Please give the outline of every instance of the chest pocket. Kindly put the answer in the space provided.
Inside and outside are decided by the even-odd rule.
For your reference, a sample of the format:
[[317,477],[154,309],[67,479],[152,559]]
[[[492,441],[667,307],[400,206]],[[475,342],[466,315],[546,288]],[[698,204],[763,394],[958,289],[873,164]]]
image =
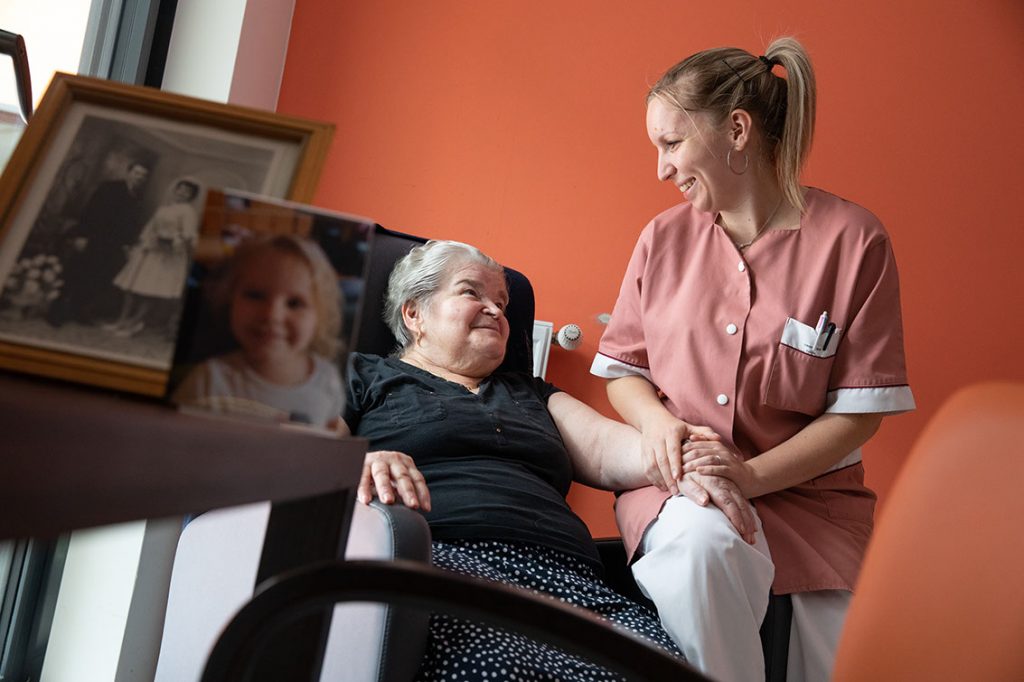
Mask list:
[[399,391],[389,392],[385,399],[385,407],[391,420],[396,423],[406,425],[410,424],[434,422],[446,419],[447,411],[440,397],[435,392],[415,387]]
[[766,405],[783,410],[794,411],[813,416],[821,414],[824,410],[831,369],[843,330],[837,327],[826,345],[820,343],[815,329],[792,318],[788,318],[766,383],[763,400]]

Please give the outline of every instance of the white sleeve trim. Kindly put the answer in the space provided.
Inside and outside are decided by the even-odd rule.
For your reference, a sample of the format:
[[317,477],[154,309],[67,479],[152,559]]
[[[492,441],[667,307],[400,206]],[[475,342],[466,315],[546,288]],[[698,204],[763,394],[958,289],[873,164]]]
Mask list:
[[828,392],[825,413],[879,413],[896,414],[914,410],[916,406],[911,390],[908,386],[893,386],[889,387],[843,388]]
[[855,464],[862,461],[862,450],[858,447],[846,456],[840,461],[827,470],[825,473],[830,473]]
[[624,363],[608,356],[598,353],[595,356],[590,372],[595,375],[603,378],[612,379],[636,375],[642,376],[653,384],[653,380],[649,369],[644,368]]

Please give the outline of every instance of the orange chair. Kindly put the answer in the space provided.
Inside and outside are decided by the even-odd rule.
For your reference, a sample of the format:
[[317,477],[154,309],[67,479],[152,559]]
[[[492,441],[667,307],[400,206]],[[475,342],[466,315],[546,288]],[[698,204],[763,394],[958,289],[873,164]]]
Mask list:
[[919,438],[886,503],[868,550],[840,643],[833,679],[837,682],[891,680],[1024,680],[1024,403],[1024,383],[982,383],[958,391],[938,411]]

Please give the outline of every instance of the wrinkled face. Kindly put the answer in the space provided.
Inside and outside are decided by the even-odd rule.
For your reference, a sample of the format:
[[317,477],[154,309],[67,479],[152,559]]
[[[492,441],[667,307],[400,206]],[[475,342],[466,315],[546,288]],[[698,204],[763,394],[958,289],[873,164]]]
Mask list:
[[273,250],[269,250],[252,257],[244,266],[235,285],[231,299],[230,324],[232,332],[247,359],[252,363],[292,359],[306,355],[316,333],[318,320],[315,305],[313,277],[308,265],[297,256]]
[[504,274],[473,262],[455,266],[443,284],[418,312],[412,331],[419,340],[418,347],[442,364],[452,369],[472,365],[493,363],[495,368],[503,359],[510,326],[504,314],[509,300]]
[[[674,184],[694,207],[707,212],[717,212],[730,202],[736,181],[735,177],[726,166],[725,159],[730,147],[724,135],[711,125],[707,113],[697,112],[688,114],[656,97],[649,103],[647,111],[647,127],[649,138],[658,151],[658,179]],[[737,159],[733,161],[737,168],[743,164]]]

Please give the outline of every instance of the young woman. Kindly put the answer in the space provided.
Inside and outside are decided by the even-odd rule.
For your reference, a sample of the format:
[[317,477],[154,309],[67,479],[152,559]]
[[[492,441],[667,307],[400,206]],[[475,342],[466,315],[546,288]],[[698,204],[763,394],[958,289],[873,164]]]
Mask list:
[[[648,94],[647,130],[658,155],[658,179],[676,185],[685,201],[651,220],[639,238],[591,372],[608,379],[609,400],[624,419],[642,432],[642,450],[652,486],[623,494],[616,503],[617,518],[628,545],[638,554],[632,570],[643,590],[656,602],[663,623],[690,660],[717,680],[754,680],[765,674],[758,632],[771,591],[794,595],[789,679],[826,679],[871,526],[875,495],[864,486],[860,446],[875,433],[884,415],[914,409],[905,369],[897,271],[888,235],[876,217],[858,205],[821,190],[801,186],[799,173],[811,147],[815,110],[815,80],[809,57],[797,40],[780,37],[759,57],[737,48],[716,48],[692,55],[667,71]],[[755,524],[729,523],[736,510],[701,506],[678,494],[683,476],[728,479],[756,509]]]

